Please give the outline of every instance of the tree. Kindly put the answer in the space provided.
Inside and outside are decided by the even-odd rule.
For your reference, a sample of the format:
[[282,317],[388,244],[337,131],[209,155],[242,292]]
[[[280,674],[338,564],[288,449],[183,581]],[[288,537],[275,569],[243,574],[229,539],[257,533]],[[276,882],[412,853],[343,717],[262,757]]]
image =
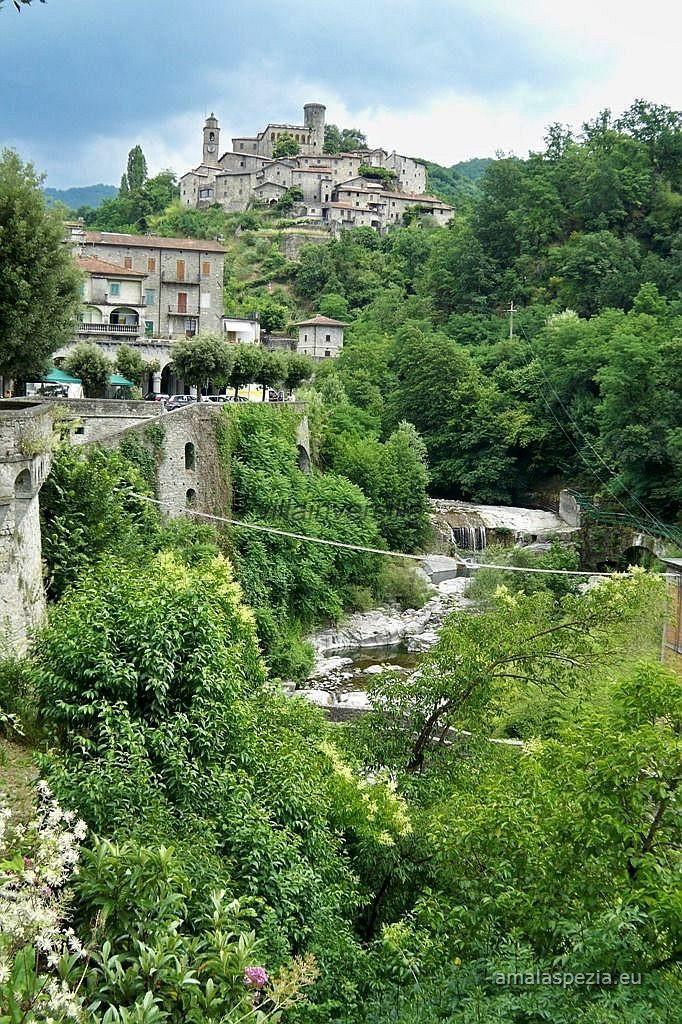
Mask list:
[[[21,10],[23,6],[27,6],[32,4],[32,0],[12,0],[12,2],[17,11]],[[4,0],[0,0],[0,10],[4,4]],[[47,2],[47,0],[39,0],[43,4]]]
[[146,182],[148,177],[147,163],[140,145],[137,145],[130,150],[127,162],[126,181],[129,192],[135,192],[142,188]]
[[298,203],[302,202],[304,198],[304,192],[297,186],[286,189],[277,202],[275,207],[278,212],[287,213]]
[[131,347],[127,345],[121,345],[116,354],[115,365],[120,374],[132,381],[135,385],[139,386],[147,369],[147,365],[141,355]]
[[362,150],[367,148],[367,142],[366,135],[359,130],[354,128],[346,129],[339,129],[337,125],[333,124],[325,124],[324,146],[323,151],[330,154],[348,151]]
[[238,395],[239,388],[259,380],[263,362],[263,350],[258,346],[251,344],[237,344],[233,350],[233,363],[229,378],[229,383],[234,389],[234,395]]
[[176,374],[187,382],[199,388],[212,384],[216,386],[223,386],[227,383],[234,361],[234,349],[220,336],[207,333],[202,333],[193,338],[179,339],[171,344],[171,353],[173,365]]
[[106,387],[111,368],[110,362],[95,343],[80,341],[69,353],[64,362],[64,367],[66,371],[81,380],[86,397],[101,397]]
[[345,296],[334,293],[326,293],[319,298],[318,307],[320,314],[330,318],[342,321],[346,320],[350,313],[348,301]]
[[55,209],[46,208],[40,189],[41,181],[30,164],[24,164],[14,151],[4,150],[0,162],[0,375],[10,381],[15,378],[21,380],[40,379],[50,355],[59,347],[67,344],[73,336],[77,311],[80,303],[80,279],[69,250],[64,244],[64,228],[61,214]]
[[433,740],[450,728],[470,728],[474,722],[480,729],[500,687],[514,681],[567,693],[581,678],[584,682],[596,664],[616,664],[621,653],[616,632],[639,618],[647,605],[660,608],[663,597],[663,583],[639,570],[627,576],[607,581],[582,597],[565,596],[558,610],[550,592],[513,596],[501,587],[494,605],[482,615],[453,614],[443,630],[438,644],[422,663],[418,680],[388,682],[382,692],[382,706],[395,720],[397,716],[408,722],[411,738],[406,770],[412,772],[422,768]]
[[292,353],[288,355],[286,363],[286,374],[284,378],[284,384],[288,391],[293,391],[302,383],[312,377],[314,370],[314,364],[310,357],[296,353]]
[[284,304],[280,302],[274,296],[266,295],[255,297],[251,305],[258,313],[262,330],[267,333],[285,330],[290,318],[290,311]]
[[259,370],[258,381],[262,387],[262,395],[263,401],[265,401],[266,389],[270,387],[275,388],[281,385],[285,378],[287,369],[287,359],[284,353],[276,351],[263,351],[261,366]]
[[285,132],[277,139],[273,147],[273,158],[276,159],[299,155],[300,150],[300,145],[291,133]]

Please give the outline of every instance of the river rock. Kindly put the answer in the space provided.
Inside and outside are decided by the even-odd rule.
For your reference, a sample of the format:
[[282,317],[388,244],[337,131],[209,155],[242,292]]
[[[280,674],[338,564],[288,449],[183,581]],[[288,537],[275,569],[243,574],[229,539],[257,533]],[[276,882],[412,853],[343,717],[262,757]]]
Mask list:
[[364,669],[362,673],[364,675],[373,675],[380,674],[388,670],[392,667],[384,664],[378,664],[374,665],[371,665]]
[[317,706],[331,706],[334,702],[334,698],[331,692],[322,689],[310,688],[295,690],[295,696],[300,697]]
[[337,675],[343,678],[343,670],[353,663],[352,658],[337,656],[331,657],[318,658],[309,677],[310,680],[321,678],[329,678]]
[[407,649],[411,652],[420,652],[427,651],[437,643],[440,635],[435,631],[427,631],[423,633],[412,637],[407,640]]
[[339,694],[338,703],[342,708],[352,708],[362,712],[369,711],[372,707],[371,702],[366,692],[362,691],[350,691],[345,693]]

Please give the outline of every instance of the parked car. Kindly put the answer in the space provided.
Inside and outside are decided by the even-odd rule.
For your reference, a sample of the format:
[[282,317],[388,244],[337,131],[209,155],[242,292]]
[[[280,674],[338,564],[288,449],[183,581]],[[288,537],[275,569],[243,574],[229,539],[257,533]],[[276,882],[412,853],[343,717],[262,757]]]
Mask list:
[[281,402],[285,401],[285,397],[284,392],[280,390],[278,391],[271,389],[268,392],[268,401],[273,402]]
[[145,401],[164,402],[168,400],[170,396],[166,393],[162,393],[148,392],[145,396]]
[[172,395],[167,401],[165,405],[165,411],[172,411],[186,406],[197,401],[197,399],[190,395],[186,395]]

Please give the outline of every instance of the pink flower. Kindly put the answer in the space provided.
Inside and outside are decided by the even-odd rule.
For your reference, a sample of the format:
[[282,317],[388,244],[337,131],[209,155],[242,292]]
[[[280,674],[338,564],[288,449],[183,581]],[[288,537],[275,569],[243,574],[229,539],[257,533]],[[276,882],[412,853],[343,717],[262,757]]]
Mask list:
[[244,972],[244,982],[247,987],[258,989],[263,988],[269,982],[269,976],[267,972],[264,968],[251,966],[246,968]]

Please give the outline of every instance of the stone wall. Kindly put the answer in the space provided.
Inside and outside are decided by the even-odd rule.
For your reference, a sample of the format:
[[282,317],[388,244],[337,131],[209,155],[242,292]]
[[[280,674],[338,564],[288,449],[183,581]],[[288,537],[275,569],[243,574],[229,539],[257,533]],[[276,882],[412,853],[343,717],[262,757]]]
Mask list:
[[145,423],[159,416],[161,407],[156,403],[130,400],[92,399],[49,400],[50,404],[66,408],[78,423],[71,435],[72,444],[81,444],[104,440],[113,434],[119,433],[129,427]]
[[304,246],[325,244],[330,241],[330,234],[328,229],[285,229],[282,233],[280,247],[283,254],[288,260],[296,261],[300,259],[301,250]]
[[206,403],[194,403],[169,413],[165,413],[130,426],[126,430],[100,437],[99,442],[103,447],[116,448],[127,437],[135,435],[156,458],[157,470],[156,496],[161,503],[163,513],[171,518],[178,517],[187,507],[210,513],[220,512],[224,514],[229,505],[229,483],[221,472],[216,439],[216,426],[223,407]]
[[[116,449],[126,438],[135,437],[153,454],[156,464],[156,491],[163,513],[171,518],[182,515],[188,507],[211,514],[228,515],[231,502],[229,471],[219,456],[216,426],[223,410],[231,411],[231,407],[197,402],[169,413],[161,413],[158,403],[96,400],[47,401],[11,400],[0,402],[0,657],[24,650],[35,627],[40,623],[45,613],[38,493],[51,467],[53,409],[66,407],[75,419],[70,439],[76,444],[93,443]],[[310,471],[310,439],[305,407],[297,402],[255,407],[293,410],[299,415],[296,432],[300,467]]]
[[38,493],[51,467],[52,419],[50,409],[44,403],[10,400],[0,402],[0,657],[25,650],[30,635],[42,620],[45,612]]

